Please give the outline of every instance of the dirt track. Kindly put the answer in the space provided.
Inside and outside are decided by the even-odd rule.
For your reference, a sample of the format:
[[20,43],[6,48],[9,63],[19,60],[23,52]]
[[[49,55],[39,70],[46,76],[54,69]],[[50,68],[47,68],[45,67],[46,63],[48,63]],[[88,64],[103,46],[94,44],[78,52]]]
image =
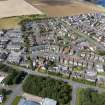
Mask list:
[[0,1],[0,18],[14,16],[26,15],[35,14],[42,14],[42,12],[37,9],[25,1],[23,0],[3,0],[5,1]]

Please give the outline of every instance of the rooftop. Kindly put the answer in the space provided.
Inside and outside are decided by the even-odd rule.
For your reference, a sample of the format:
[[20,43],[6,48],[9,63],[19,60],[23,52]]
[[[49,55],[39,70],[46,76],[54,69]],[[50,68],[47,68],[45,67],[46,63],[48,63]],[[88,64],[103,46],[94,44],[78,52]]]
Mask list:
[[21,99],[18,105],[40,105],[40,104],[32,101],[28,101],[24,99]]

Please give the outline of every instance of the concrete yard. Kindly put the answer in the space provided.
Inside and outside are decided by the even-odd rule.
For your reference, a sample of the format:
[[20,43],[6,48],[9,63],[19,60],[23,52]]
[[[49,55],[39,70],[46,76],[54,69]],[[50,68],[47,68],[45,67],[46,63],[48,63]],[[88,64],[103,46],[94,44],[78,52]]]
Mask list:
[[14,16],[26,15],[37,14],[41,14],[43,13],[36,8],[31,5],[25,1],[23,0],[1,0],[0,3],[0,18]]

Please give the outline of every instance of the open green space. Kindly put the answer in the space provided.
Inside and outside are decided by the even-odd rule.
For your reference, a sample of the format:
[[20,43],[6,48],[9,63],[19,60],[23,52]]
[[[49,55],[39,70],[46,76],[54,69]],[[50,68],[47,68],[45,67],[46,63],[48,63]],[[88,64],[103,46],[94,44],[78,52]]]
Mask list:
[[21,96],[17,96],[14,100],[12,104],[13,105],[18,105],[19,102],[21,98]]
[[5,29],[12,28],[19,27],[19,24],[18,24],[21,20],[21,18],[19,17],[13,17],[9,18],[4,18],[0,19],[0,28],[2,29],[7,28]]
[[72,78],[72,80],[77,82],[89,85],[91,85],[95,86],[96,85],[95,82],[92,82],[84,79],[76,78]]
[[39,19],[45,17],[45,15],[29,15],[23,16],[25,15],[21,16],[17,16],[11,17],[1,18],[0,21],[0,29],[5,29],[16,28],[20,26],[20,22],[23,20],[28,19]]
[[74,66],[73,69],[73,71],[75,71],[79,72],[83,70],[83,67],[81,66]]
[[97,91],[90,89],[79,89],[77,93],[77,104],[75,105],[105,105],[105,93],[100,93]]
[[96,55],[97,54],[101,56],[104,56],[105,55],[105,51],[101,50],[97,50],[99,51],[96,51]]
[[71,97],[72,87],[70,85],[69,86],[67,82],[64,82],[59,80],[55,80],[49,77],[45,77],[35,76],[30,75],[25,81],[23,85],[23,88],[24,92],[38,96],[45,97],[46,97],[57,100],[57,102],[61,105],[65,105],[70,104]]

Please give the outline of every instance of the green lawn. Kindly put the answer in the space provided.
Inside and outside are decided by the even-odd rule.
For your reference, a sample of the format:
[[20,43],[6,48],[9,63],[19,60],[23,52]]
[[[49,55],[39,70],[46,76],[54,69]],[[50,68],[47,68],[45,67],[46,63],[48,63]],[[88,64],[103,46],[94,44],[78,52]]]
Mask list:
[[13,102],[12,105],[18,105],[19,102],[21,98],[21,96],[17,96]]
[[9,18],[4,18],[0,19],[0,28],[6,28],[6,29],[15,27],[19,27],[18,23],[21,21],[21,18],[17,17],[13,17]]
[[1,103],[0,105],[4,105],[4,103]]
[[105,76],[105,72],[98,72],[98,76],[99,75]]
[[2,18],[0,20],[0,29],[5,29],[16,28],[20,26],[19,24],[22,20],[27,19],[31,19],[40,17],[38,18],[43,17],[45,16],[43,15],[28,15],[30,16],[27,15],[25,16],[16,16],[12,17]]
[[77,94],[77,98],[76,105],[105,105],[105,93],[101,93],[92,89],[87,89],[89,88],[85,89],[80,88],[82,89],[78,89]]
[[81,66],[74,66],[73,71],[78,71],[79,72],[83,70],[83,67]]
[[95,82],[93,82],[83,79],[76,78],[72,78],[72,80],[77,82],[89,85],[95,86]]

